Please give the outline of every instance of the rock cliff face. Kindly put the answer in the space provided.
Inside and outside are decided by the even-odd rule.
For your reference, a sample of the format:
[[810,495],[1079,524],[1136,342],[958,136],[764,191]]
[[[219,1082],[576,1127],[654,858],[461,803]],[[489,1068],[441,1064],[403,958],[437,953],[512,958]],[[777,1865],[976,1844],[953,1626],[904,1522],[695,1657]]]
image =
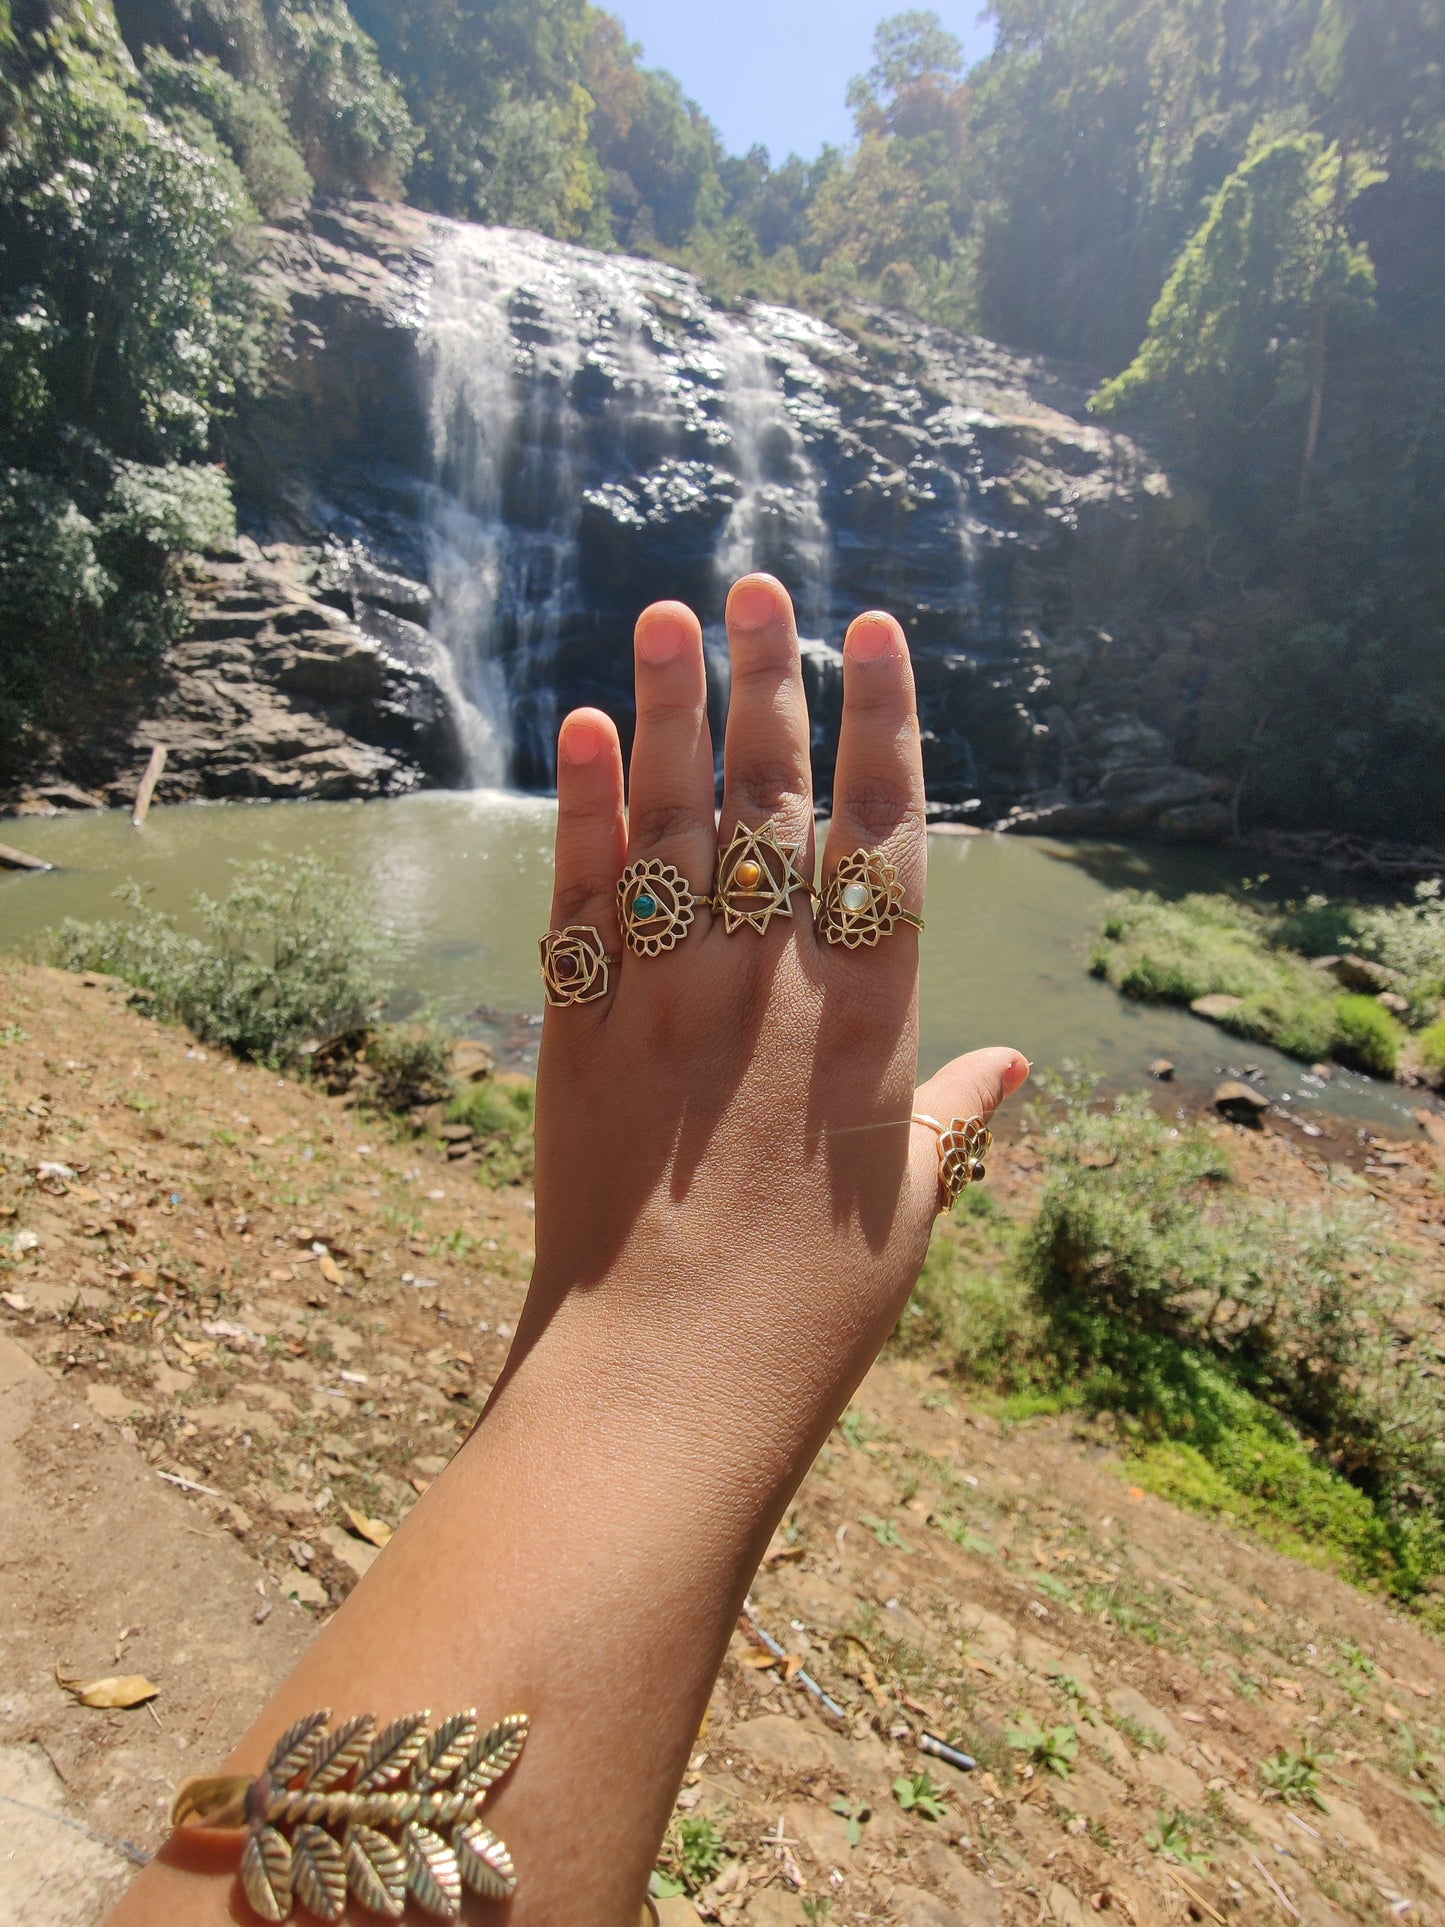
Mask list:
[[704,616],[722,705],[727,675],[719,621],[727,582],[751,566],[775,570],[799,606],[825,786],[840,692],[837,638],[858,608],[886,605],[904,620],[917,660],[931,798],[940,812],[1031,828],[1197,837],[1218,834],[1228,816],[1206,781],[1174,767],[1167,741],[1137,718],[1126,643],[1141,554],[1159,555],[1180,512],[1167,483],[1134,445],[1086,417],[1082,382],[984,343],[881,312],[852,334],[781,307],[719,312],[691,277],[668,268],[358,202],[331,206],[270,240],[270,265],[288,317],[273,391],[238,423],[231,456],[249,546],[210,563],[197,585],[195,634],[174,656],[170,689],[134,732],[134,744],[169,743],[171,794],[366,795],[468,779],[549,785],[556,720],[574,702],[600,703],[630,732],[630,633],[637,610],[655,595],[683,596]]

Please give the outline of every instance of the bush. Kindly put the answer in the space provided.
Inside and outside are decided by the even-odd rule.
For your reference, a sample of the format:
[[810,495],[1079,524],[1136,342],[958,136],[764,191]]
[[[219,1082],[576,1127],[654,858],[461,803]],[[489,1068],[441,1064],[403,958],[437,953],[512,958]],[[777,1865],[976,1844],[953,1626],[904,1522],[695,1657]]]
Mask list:
[[446,1097],[450,1089],[451,1041],[447,1034],[430,1021],[380,1026],[367,1037],[361,1055],[370,1077],[369,1099],[386,1111],[402,1111]]
[[1406,1033],[1398,1021],[1374,998],[1364,995],[1341,996],[1335,1001],[1333,1053],[1340,1061],[1375,1075],[1393,1077]]
[[456,1093],[447,1109],[448,1122],[470,1126],[484,1179],[498,1185],[530,1182],[535,1170],[535,1086],[526,1078],[493,1076]]
[[189,935],[170,917],[150,907],[135,884],[119,892],[130,916],[92,925],[67,921],[51,940],[50,959],[68,969],[101,971],[121,978],[147,994],[157,1015],[184,1023],[201,1039],[273,1066],[296,1060],[308,1042],[367,1027],[386,998],[371,919],[351,883],[314,857],[285,860],[262,859],[237,866],[236,882],[222,902],[201,895],[192,900],[206,936]]
[[301,153],[289,133],[278,107],[260,87],[232,76],[214,59],[202,56],[180,61],[161,48],[148,51],[143,79],[145,95],[152,106],[186,134],[189,116],[198,116],[209,125],[233,159],[258,210],[269,218],[291,203],[310,203],[314,185]]
[[1445,1081],[1445,1016],[1420,1033],[1417,1041],[1420,1059],[1423,1066],[1437,1081]]
[[991,1203],[986,1192],[965,1191],[958,1218],[944,1216],[937,1222],[919,1282],[894,1334],[894,1346],[905,1353],[938,1356],[957,1376],[1008,1392],[1020,1391],[1038,1384],[1047,1352],[1047,1328],[1025,1278],[1010,1260],[1014,1229]]

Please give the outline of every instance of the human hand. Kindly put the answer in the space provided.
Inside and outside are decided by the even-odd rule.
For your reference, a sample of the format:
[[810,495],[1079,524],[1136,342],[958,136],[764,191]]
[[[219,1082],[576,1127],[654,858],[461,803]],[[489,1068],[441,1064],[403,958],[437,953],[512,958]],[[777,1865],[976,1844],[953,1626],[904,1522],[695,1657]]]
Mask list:
[[[614,961],[606,996],[547,1012],[538,1076],[537,1269],[509,1372],[516,1372],[557,1326],[594,1361],[613,1360],[619,1379],[598,1372],[593,1393],[624,1400],[645,1386],[648,1430],[707,1446],[692,1457],[695,1485],[746,1483],[760,1526],[786,1499],[897,1318],[922,1264],[938,1203],[938,1138],[909,1115],[988,1116],[1028,1075],[1024,1058],[1004,1048],[959,1058],[916,1094],[918,935],[902,922],[872,948],[825,943],[805,893],[761,935],[747,925],[733,933],[705,906],[675,949],[654,958],[624,951],[616,889],[624,864],[650,858],[675,866],[699,898],[711,895],[718,855],[738,825],[775,824],[809,880],[815,871],[809,728],[793,608],[773,578],[751,575],[733,588],[727,611],[733,671],[721,820],[717,828],[701,627],[681,603],[653,604],[636,624],[637,727],[624,817],[622,755],[613,723],[598,711],[575,711],[561,728],[554,927],[595,926]],[[844,648],[845,699],[823,879],[856,850],[876,851],[899,868],[907,909],[921,912],[927,863],[923,774],[912,670],[900,625],[873,613],[854,622]]]

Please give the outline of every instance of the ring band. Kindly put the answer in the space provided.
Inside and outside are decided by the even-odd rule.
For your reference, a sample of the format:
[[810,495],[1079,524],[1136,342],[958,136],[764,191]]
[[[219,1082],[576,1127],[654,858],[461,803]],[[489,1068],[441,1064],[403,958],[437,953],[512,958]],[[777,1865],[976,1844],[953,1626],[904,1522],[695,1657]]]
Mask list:
[[756,830],[738,824],[726,849],[719,856],[711,907],[723,917],[726,934],[733,935],[745,925],[764,935],[774,916],[793,917],[792,897],[801,890],[812,900],[818,895],[815,887],[796,866],[803,845],[782,841],[774,819],[770,818]]
[[684,876],[673,866],[653,858],[629,864],[618,884],[619,916],[627,947],[636,954],[655,957],[673,949],[684,938],[694,921],[697,908],[708,901],[695,895]]
[[929,1115],[915,1113],[910,1120],[935,1132],[939,1141],[939,1183],[944,1202],[940,1209],[949,1211],[963,1191],[972,1183],[982,1182],[987,1174],[984,1162],[993,1143],[992,1132],[980,1117],[954,1118],[946,1125]]
[[619,960],[606,952],[600,933],[594,927],[573,925],[546,933],[539,943],[542,975],[548,1006],[564,1007],[588,1003],[606,995],[610,985],[610,967]]
[[923,918],[903,909],[903,884],[898,866],[874,852],[859,850],[841,861],[822,894],[818,928],[826,942],[850,948],[874,947],[901,922],[922,933],[925,927]]

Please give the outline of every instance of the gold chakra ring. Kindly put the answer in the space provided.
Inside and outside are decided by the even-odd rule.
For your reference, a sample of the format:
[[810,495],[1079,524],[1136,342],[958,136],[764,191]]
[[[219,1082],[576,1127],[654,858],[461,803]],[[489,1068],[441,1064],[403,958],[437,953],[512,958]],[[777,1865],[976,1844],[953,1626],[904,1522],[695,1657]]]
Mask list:
[[448,1922],[460,1919],[464,1888],[484,1898],[504,1900],[516,1891],[516,1871],[506,1844],[479,1818],[492,1785],[506,1774],[523,1750],[530,1723],[525,1715],[509,1716],[482,1733],[474,1710],[456,1714],[430,1730],[430,1712],[411,1713],[378,1730],[374,1715],[362,1714],[331,1728],[329,1709],[302,1718],[281,1737],[259,1777],[223,1776],[186,1780],[175,1797],[172,1825],[245,1832],[240,1881],[252,1910],[265,1922],[286,1921],[297,1903],[319,1921],[339,1922],[347,1908],[348,1890],[366,1911],[399,1921],[411,1896],[423,1913]]
[[985,1162],[993,1142],[992,1132],[981,1118],[954,1118],[947,1125],[927,1114],[913,1114],[912,1121],[933,1131],[939,1139],[939,1183],[943,1198],[942,1210],[949,1210],[963,1191],[972,1183],[982,1182],[986,1176]]
[[903,909],[903,885],[898,867],[875,852],[859,851],[842,860],[823,892],[819,918],[819,931],[828,943],[853,948],[874,946],[901,922],[923,933],[924,919]]
[[550,1006],[563,1007],[587,1003],[603,997],[609,989],[611,965],[616,961],[606,951],[600,933],[591,926],[569,926],[559,930],[549,931],[540,941],[541,967],[547,1002]]
[[818,892],[796,866],[803,845],[782,841],[773,818],[754,831],[738,824],[726,849],[719,856],[712,907],[723,916],[726,934],[732,935],[745,925],[764,935],[774,916],[793,917],[792,897],[800,890],[813,899]]
[[655,957],[673,949],[680,942],[694,922],[697,907],[707,900],[696,897],[687,881],[675,867],[655,858],[634,862],[625,869],[618,885],[619,914],[627,947],[636,954]]

